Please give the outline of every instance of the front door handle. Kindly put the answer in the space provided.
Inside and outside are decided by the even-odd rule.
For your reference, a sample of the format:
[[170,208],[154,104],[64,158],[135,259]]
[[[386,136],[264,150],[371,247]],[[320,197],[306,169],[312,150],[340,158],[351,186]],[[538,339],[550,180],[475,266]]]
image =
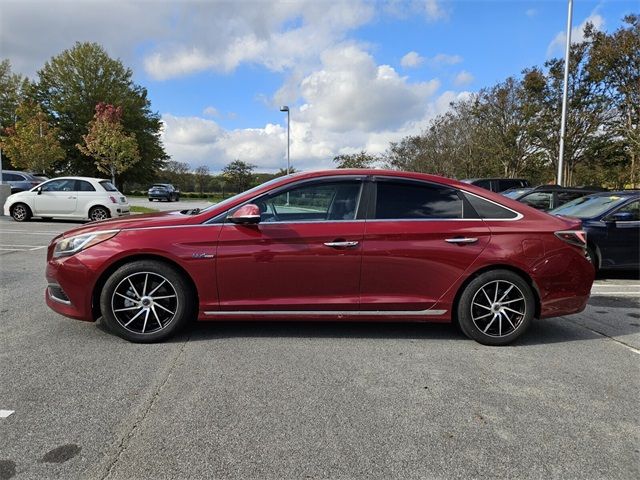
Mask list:
[[328,247],[335,248],[351,248],[356,246],[360,243],[357,241],[334,241],[332,242],[325,242],[324,245]]
[[445,239],[446,242],[456,244],[470,244],[478,242],[478,238],[472,237],[454,237],[456,238],[451,238]]

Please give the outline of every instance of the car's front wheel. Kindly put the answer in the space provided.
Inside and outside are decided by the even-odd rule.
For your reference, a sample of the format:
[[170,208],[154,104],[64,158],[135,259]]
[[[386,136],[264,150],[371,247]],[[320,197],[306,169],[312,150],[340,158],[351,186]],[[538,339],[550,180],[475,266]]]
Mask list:
[[91,209],[89,213],[89,217],[91,221],[105,220],[109,218],[110,216],[109,212],[105,207],[97,206]]
[[32,214],[30,208],[26,205],[22,203],[17,203],[11,207],[11,215],[14,220],[20,222],[27,221],[31,218]]
[[463,332],[469,337],[485,345],[506,345],[514,341],[526,331],[532,320],[535,310],[535,300],[531,287],[522,277],[512,271],[504,270],[492,270],[479,275],[468,284],[460,297],[457,308],[458,322]]
[[195,296],[189,284],[181,273],[163,262],[151,260],[142,260],[125,264],[113,273],[106,282],[100,297],[100,305],[103,317],[107,325],[118,335],[130,341],[147,343],[164,340],[174,334],[187,323],[193,315]]

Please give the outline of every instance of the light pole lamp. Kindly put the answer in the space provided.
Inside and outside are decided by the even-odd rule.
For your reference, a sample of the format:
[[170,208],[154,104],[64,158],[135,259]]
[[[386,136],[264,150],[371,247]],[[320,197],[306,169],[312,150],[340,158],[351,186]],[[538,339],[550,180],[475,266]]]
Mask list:
[[287,176],[290,172],[290,111],[289,107],[285,105],[286,106],[281,106],[280,111],[282,112],[286,112],[287,114]]

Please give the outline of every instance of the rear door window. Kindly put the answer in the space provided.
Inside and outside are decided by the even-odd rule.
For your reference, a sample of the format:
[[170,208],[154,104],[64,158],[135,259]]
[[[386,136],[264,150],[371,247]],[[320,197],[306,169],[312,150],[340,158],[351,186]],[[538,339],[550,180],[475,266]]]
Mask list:
[[388,181],[383,180],[376,182],[377,188],[375,214],[375,219],[458,219],[462,218],[463,204],[462,200],[455,189],[434,184],[408,182]]

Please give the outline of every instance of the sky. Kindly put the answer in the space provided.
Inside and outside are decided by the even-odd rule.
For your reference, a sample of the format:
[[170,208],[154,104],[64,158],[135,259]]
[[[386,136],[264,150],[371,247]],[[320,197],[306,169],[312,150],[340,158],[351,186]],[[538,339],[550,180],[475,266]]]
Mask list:
[[[34,79],[45,61],[79,41],[97,42],[134,72],[134,82],[147,88],[153,110],[161,114],[164,124],[162,136],[167,153],[175,160],[188,163],[192,168],[205,164],[215,173],[237,158],[257,166],[257,171],[270,172],[286,167],[287,116],[279,108],[288,104],[291,114],[291,165],[300,171],[332,167],[333,156],[365,150],[382,154],[391,142],[422,131],[433,117],[446,111],[451,102],[563,54],[567,13],[567,0],[530,1],[416,0],[375,2],[358,0],[256,1],[75,0],[71,1],[0,0],[0,59],[9,58],[15,71]],[[600,30],[613,31],[620,26],[625,13],[640,13],[640,0],[575,0],[572,39],[581,40],[581,27],[589,20]]]

